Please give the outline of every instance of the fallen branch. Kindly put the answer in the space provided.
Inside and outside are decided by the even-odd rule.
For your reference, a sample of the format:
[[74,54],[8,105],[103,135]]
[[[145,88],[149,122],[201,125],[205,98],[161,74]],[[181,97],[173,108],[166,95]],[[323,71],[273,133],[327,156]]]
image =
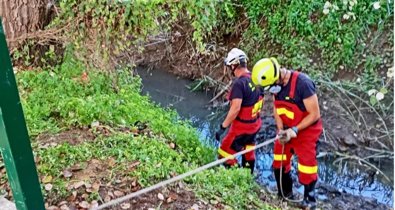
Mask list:
[[[65,31],[69,31],[72,25],[76,25],[79,21],[81,19],[76,19],[64,26],[59,28],[53,28],[42,30],[34,31],[36,32],[27,33],[15,38],[9,39],[9,43],[23,43],[27,41],[28,40],[37,40],[36,44],[41,45],[46,45],[49,43],[57,43],[61,44],[67,42],[67,38],[64,34]],[[14,48],[10,50],[11,55],[15,50],[19,49],[18,48]]]
[[373,148],[368,147],[364,147],[364,149],[380,153],[387,153],[387,154],[392,156],[393,159],[394,154],[395,153],[387,150],[381,150]]
[[[346,108],[348,113],[349,113],[348,117],[351,117],[352,121],[353,119],[354,124],[357,124],[358,123],[354,116],[354,115],[351,110],[343,100],[341,102],[345,103],[344,104],[345,110]],[[331,86],[328,87],[338,96],[336,97],[342,98],[340,94]],[[356,106],[355,103],[353,103],[351,99],[350,100],[354,105],[358,111],[360,115],[362,115]],[[359,133],[362,134],[362,132],[359,127],[358,125],[358,127]],[[367,130],[368,126],[366,124],[365,119],[364,122]],[[341,92],[345,95],[343,91],[341,91]]]
[[232,81],[229,81],[227,85],[223,88],[222,89],[216,96],[209,101],[209,103],[212,103],[213,102],[218,98],[226,91],[227,91],[230,86],[232,83]]
[[[370,141],[373,141],[379,144],[381,147],[386,149],[389,150],[389,149],[385,144],[380,141],[379,141],[377,137],[372,138],[368,137],[364,137],[366,138]],[[387,135],[383,135],[386,137],[387,137]]]
[[382,116],[378,112],[370,103],[363,99],[359,96],[344,88],[333,84],[333,82],[331,82],[321,79],[316,80],[327,85],[332,88],[333,87],[337,88],[338,89],[348,95],[354,97],[354,98],[359,100],[360,102],[364,104],[372,110],[377,116],[379,120],[382,124],[385,130],[385,134],[391,139],[393,139],[392,135],[391,137],[391,132],[389,131],[387,126]]
[[328,142],[327,139],[327,137],[325,129],[323,129],[323,134],[325,143],[326,142]]
[[390,182],[392,182],[391,181],[388,176],[385,175],[384,172],[383,172],[373,164],[364,159],[354,155],[350,155],[352,156],[342,153],[336,152],[335,155],[340,156],[342,157],[340,158],[339,158],[332,163],[334,164],[340,161],[342,161],[348,159],[350,159],[357,160],[360,165],[364,164],[372,168],[382,175],[384,178]]

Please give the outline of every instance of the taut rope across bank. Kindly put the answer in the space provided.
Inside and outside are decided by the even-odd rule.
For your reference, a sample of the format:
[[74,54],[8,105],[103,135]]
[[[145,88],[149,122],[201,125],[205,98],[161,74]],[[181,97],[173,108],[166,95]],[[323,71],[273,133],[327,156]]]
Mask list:
[[267,145],[274,142],[277,138],[277,136],[273,138],[272,138],[249,149],[241,151],[235,154],[225,158],[220,159],[190,171],[167,180],[161,182],[154,185],[132,193],[116,199],[110,201],[99,206],[95,208],[90,209],[93,210],[98,210],[107,208],[121,203],[130,199],[146,193],[165,186],[169,184],[183,179],[187,177],[198,173],[203,171],[207,169],[223,163],[227,161],[236,157],[257,149]]

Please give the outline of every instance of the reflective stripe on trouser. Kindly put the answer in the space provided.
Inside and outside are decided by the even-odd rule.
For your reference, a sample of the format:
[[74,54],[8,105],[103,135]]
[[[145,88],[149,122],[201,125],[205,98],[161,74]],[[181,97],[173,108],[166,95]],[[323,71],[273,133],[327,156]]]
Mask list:
[[[244,145],[240,144],[238,148],[235,144],[240,137],[233,137],[233,135],[227,135],[224,139],[223,143],[222,143],[220,148],[218,150],[219,158],[226,158],[233,155],[242,150],[247,149],[254,148],[256,144],[250,143],[248,145]],[[244,156],[246,161],[251,161],[255,160],[255,151],[251,151],[244,154]],[[227,161],[226,164],[229,165],[233,165],[237,163],[237,159],[233,158],[232,159]],[[229,147],[226,147],[230,144],[228,143],[231,142]],[[252,135],[255,137],[254,133]],[[243,136],[244,135],[240,136],[243,137]]]
[[[255,138],[256,134],[259,130],[261,123],[260,118],[257,123],[249,124],[236,124],[236,126],[232,125],[225,137],[224,137],[220,147],[218,150],[219,158],[227,157],[245,149],[248,149],[255,146]],[[255,160],[255,155],[254,151],[250,151],[244,155],[246,161],[250,161]],[[227,165],[233,165],[237,163],[237,159],[231,159],[226,162]]]
[[[226,158],[235,154],[240,151],[234,152],[229,153],[220,148],[218,149],[219,157],[220,158]],[[250,161],[255,160],[255,156],[254,151],[250,151],[252,152],[245,153],[245,155],[244,155],[247,161]],[[235,158],[231,158],[233,159],[227,161],[226,164],[231,165],[233,165],[237,163],[237,160]],[[245,149],[253,148],[256,146],[254,145],[247,145]]]
[[282,152],[282,143],[281,145],[277,139],[274,144],[274,155],[273,168],[279,169],[281,165],[281,156],[283,160],[282,166],[283,165],[285,173],[289,172],[291,168],[291,160],[292,154],[291,149],[298,157],[298,172],[299,180],[301,184],[308,184],[313,181],[317,180],[318,165],[316,157],[316,144],[318,140],[321,133],[321,129],[317,128],[309,128],[299,132],[297,138],[292,139],[289,143],[285,144],[284,153],[283,157],[281,154]]

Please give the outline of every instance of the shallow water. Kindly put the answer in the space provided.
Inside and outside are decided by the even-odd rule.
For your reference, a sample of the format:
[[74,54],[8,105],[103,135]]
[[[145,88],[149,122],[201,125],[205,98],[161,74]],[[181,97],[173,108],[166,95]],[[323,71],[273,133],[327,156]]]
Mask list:
[[[143,94],[148,94],[157,103],[164,107],[171,107],[175,109],[183,119],[190,120],[192,125],[200,132],[200,139],[205,144],[214,147],[218,147],[218,142],[213,138],[213,134],[218,126],[225,116],[227,110],[219,110],[212,111],[207,108],[207,104],[213,96],[212,93],[196,92],[191,92],[187,87],[192,81],[177,78],[177,77],[164,71],[156,70],[148,71],[142,68],[138,68],[138,73],[142,79],[143,86],[142,90]],[[339,192],[364,197],[371,202],[376,202],[393,207],[394,198],[393,193],[393,182],[385,181],[380,175],[370,174],[352,164],[346,162],[333,164],[334,160],[330,157],[324,156],[319,159],[319,183],[317,188],[318,198],[323,201],[329,199],[326,185],[334,188]],[[276,185],[271,169],[271,164],[273,159],[271,150],[272,146],[268,147],[259,149],[256,153],[257,160],[256,163],[257,181],[262,185],[267,187]],[[269,116],[263,116],[263,125],[257,140],[260,142],[273,137],[275,133],[274,119]],[[391,160],[390,167],[379,166],[389,177],[393,178],[393,160]],[[300,193],[303,193],[303,186],[299,185],[295,182],[296,187]],[[297,176],[294,172],[293,177],[297,181]]]

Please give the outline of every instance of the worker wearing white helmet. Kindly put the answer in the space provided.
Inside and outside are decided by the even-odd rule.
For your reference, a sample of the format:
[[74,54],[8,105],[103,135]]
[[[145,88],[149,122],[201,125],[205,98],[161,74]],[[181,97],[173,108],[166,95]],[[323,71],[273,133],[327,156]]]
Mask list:
[[314,82],[306,75],[297,71],[291,71],[281,67],[275,58],[265,58],[258,61],[254,66],[252,72],[252,81],[257,85],[267,88],[274,96],[274,115],[277,126],[279,138],[274,145],[274,156],[273,167],[278,189],[279,196],[288,198],[293,196],[292,187],[292,181],[290,173],[291,167],[291,159],[294,152],[298,157],[298,170],[299,180],[304,186],[304,199],[302,203],[302,207],[307,207],[314,208],[316,203],[314,192],[315,185],[318,178],[317,172],[318,166],[316,156],[316,145],[323,128],[320,116],[320,111]]
[[[235,81],[233,82],[231,90],[228,95],[228,99],[230,102],[230,108],[224,121],[220,125],[218,130],[215,135],[217,140],[220,141],[221,136],[229,126],[229,130],[222,141],[218,151],[219,155],[219,158],[228,157],[242,150],[255,146],[255,137],[261,126],[261,119],[259,114],[261,110],[263,102],[261,89],[254,86],[251,80],[251,73],[247,68],[247,56],[241,49],[233,48],[228,54],[224,62],[226,69],[232,72],[232,75],[236,77]],[[252,174],[255,166],[255,155],[253,151],[242,156],[242,166],[250,168]],[[232,166],[237,164],[237,159],[231,159],[224,164],[227,166]]]

